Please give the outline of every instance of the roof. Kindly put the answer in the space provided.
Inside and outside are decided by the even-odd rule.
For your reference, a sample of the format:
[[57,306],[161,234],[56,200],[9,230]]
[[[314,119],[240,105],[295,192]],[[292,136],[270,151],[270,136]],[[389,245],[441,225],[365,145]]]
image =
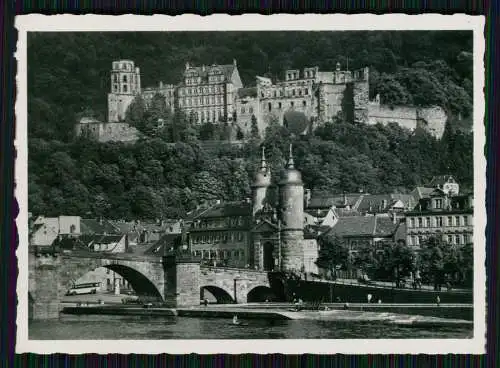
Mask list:
[[328,209],[334,206],[337,207],[344,207],[344,199],[346,200],[347,204],[352,207],[358,202],[364,194],[360,193],[352,194],[332,194],[321,192],[318,193],[313,193],[307,207],[310,209],[314,209],[318,208],[323,209]]
[[456,182],[455,178],[451,175],[447,174],[449,175],[442,175],[434,176],[429,183],[424,186],[429,187],[437,187],[438,185],[442,187],[444,184],[449,182],[456,183]]
[[341,237],[372,236],[370,237],[385,236],[389,236],[393,235],[397,227],[389,217],[371,216],[353,216],[349,217],[341,217],[336,224],[327,234],[336,235]]
[[223,203],[217,204],[211,207],[207,210],[202,213],[197,217],[198,219],[205,218],[223,217],[244,216],[252,216],[252,204],[245,202],[225,202]]
[[304,113],[298,111],[290,110],[285,113],[283,118],[284,126],[292,133],[296,135],[302,135],[307,133],[307,129],[309,128],[310,124],[309,120]]
[[181,245],[182,235],[180,234],[165,234],[155,243],[147,249],[144,253],[146,255],[156,255],[161,256],[172,248],[176,249]]
[[203,78],[207,77],[210,71],[220,70],[225,77],[226,81],[230,81],[233,73],[237,66],[233,64],[225,64],[223,65],[215,65],[193,66],[189,66],[185,71],[185,73],[195,71],[197,75]]
[[250,97],[257,97],[257,88],[255,87],[250,87],[248,88],[242,88],[238,89],[238,96],[239,98]]
[[94,219],[81,219],[80,224],[81,234],[114,234],[119,233],[119,229],[115,226],[110,221],[106,220],[102,220],[102,221]]
[[434,188],[425,187],[421,186],[417,186],[412,193],[413,194],[415,195],[415,199],[418,201],[420,199],[428,197],[430,194],[434,189]]
[[[367,195],[363,196],[360,202],[356,208],[360,212],[374,212],[381,211],[383,212],[388,210],[398,201],[403,202],[405,208],[411,205],[414,201],[413,196],[408,194],[378,194],[376,195]],[[383,205],[385,200],[385,206]]]
[[125,236],[122,234],[103,235],[101,234],[91,234],[87,235],[84,235],[80,236],[79,240],[84,244],[88,246],[88,245],[93,244],[110,244],[117,243]]

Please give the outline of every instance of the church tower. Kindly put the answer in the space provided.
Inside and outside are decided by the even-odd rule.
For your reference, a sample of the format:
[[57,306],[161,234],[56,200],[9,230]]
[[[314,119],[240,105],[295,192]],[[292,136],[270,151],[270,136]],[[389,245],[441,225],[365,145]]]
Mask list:
[[141,93],[140,69],[134,65],[134,62],[129,60],[121,60],[112,62],[111,77],[111,87],[110,92],[108,95],[108,122],[116,122],[124,120],[127,110],[129,106],[137,95]]
[[281,221],[281,248],[280,252],[281,256],[281,270],[286,271],[294,270],[299,272],[304,266],[304,253],[303,244],[304,236],[303,232],[304,222],[304,190],[300,171],[295,168],[292,151],[292,145],[290,145],[289,159],[281,176],[279,184],[280,207]]
[[252,184],[252,203],[253,207],[252,211],[252,215],[255,216],[255,214],[263,208],[265,199],[267,195],[268,189],[271,184],[271,173],[266,161],[264,147],[262,147],[262,154],[260,167],[256,173],[254,180]]

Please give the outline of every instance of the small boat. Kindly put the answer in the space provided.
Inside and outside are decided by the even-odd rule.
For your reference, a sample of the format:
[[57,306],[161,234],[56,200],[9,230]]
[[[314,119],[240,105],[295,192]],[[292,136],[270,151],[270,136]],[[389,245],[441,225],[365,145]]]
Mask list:
[[237,316],[235,315],[233,318],[231,325],[236,326],[246,326],[249,324],[245,323],[239,321]]

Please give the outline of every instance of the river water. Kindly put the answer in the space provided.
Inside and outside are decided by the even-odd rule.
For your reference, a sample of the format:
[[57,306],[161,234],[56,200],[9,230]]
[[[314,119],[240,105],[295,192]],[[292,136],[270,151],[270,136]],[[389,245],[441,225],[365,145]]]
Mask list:
[[36,340],[72,340],[85,339],[89,340],[145,339],[150,340],[173,339],[348,339],[427,338],[441,339],[450,338],[472,338],[472,328],[462,327],[445,327],[423,328],[389,325],[378,322],[356,322],[309,320],[246,320],[246,326],[234,326],[229,319],[217,318],[157,317],[135,316],[113,316],[101,315],[71,316],[67,315],[56,321],[29,321],[29,339]]

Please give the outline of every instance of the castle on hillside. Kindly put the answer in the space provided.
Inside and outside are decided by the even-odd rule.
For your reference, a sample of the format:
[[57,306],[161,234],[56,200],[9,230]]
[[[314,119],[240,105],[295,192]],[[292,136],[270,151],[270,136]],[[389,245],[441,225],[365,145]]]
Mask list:
[[[276,121],[282,124],[290,124],[289,128],[296,134],[301,134],[320,124],[330,121],[341,112],[351,121],[369,124],[384,124],[395,123],[414,131],[418,126],[438,138],[442,136],[447,118],[445,111],[437,106],[426,108],[410,106],[392,106],[381,104],[378,96],[373,100],[369,100],[369,67],[353,71],[341,69],[341,64],[337,63],[335,71],[320,71],[318,67],[307,67],[302,70],[294,69],[284,71],[285,78],[279,81],[257,75],[254,86],[244,88],[239,73],[236,60],[226,65],[209,65],[195,66],[187,63],[179,84],[165,84],[160,81],[157,87],[141,88],[141,79],[140,70],[131,60],[121,60],[112,62],[111,77],[111,88],[108,94],[108,122],[104,123],[89,119],[82,120],[76,126],[76,135],[87,134],[100,141],[117,140],[131,141],[139,134],[134,128],[123,122],[128,108],[134,99],[141,96],[147,108],[155,95],[161,95],[172,111],[181,110],[196,124],[228,122],[242,131],[245,136],[251,132],[252,120],[256,121],[260,132],[264,131],[271,121]],[[297,117],[302,118],[302,124],[296,124]]]

